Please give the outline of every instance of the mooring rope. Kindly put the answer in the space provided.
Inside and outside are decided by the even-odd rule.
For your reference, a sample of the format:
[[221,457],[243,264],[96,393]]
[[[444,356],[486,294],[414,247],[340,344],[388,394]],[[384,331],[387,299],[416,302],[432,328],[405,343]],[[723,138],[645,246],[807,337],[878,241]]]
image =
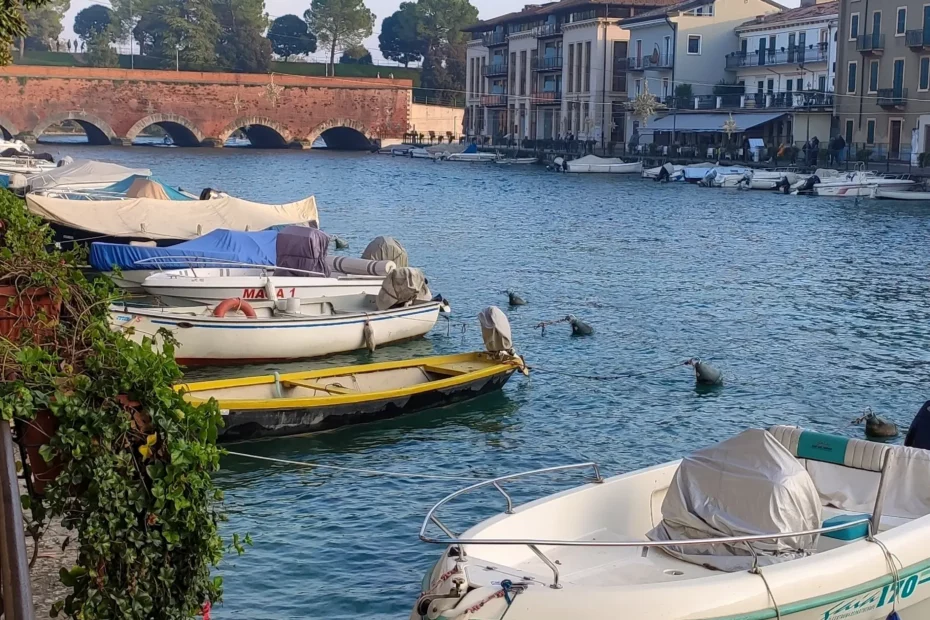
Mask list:
[[481,481],[487,478],[459,476],[441,476],[429,474],[408,473],[346,467],[282,459],[232,451],[225,451],[230,455],[287,465],[347,472],[401,478],[409,478],[454,481]]
[[641,372],[631,372],[612,375],[588,375],[566,372],[559,370],[541,367],[534,365],[527,365],[527,368],[535,372],[540,372],[560,375],[575,378],[594,380],[615,380],[641,377],[656,374],[677,368],[688,364],[692,360],[688,360],[668,366]]

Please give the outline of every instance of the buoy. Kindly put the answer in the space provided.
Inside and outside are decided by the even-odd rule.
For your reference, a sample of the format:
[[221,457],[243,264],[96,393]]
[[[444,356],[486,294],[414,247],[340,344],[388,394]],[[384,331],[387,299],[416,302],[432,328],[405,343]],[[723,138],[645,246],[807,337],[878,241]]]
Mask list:
[[223,318],[231,310],[240,311],[248,318],[253,319],[257,317],[256,313],[250,304],[240,298],[230,298],[223,301],[214,308],[213,315],[218,318]]
[[375,351],[376,347],[374,336],[373,328],[369,320],[366,318],[363,329],[363,339],[366,347],[369,351],[373,353]]
[[334,235],[332,238],[335,248],[336,249],[345,249],[349,248],[349,243],[345,240],[339,237]]
[[717,385],[722,384],[723,380],[722,372],[710,364],[697,359],[691,359],[684,363],[694,368],[696,382],[701,385]]
[[506,291],[508,297],[510,306],[518,306],[527,305],[527,302],[515,292],[511,290]]
[[594,328],[585,322],[577,318],[572,315],[568,315],[565,320],[572,326],[572,336],[588,336],[594,334]]
[[274,285],[270,276],[268,276],[265,283],[263,288],[264,290],[265,298],[269,300],[277,300],[277,291]]
[[897,437],[899,433],[897,425],[876,415],[871,409],[867,409],[864,415],[853,422],[855,424],[860,424],[865,421],[865,434],[867,438],[885,439]]

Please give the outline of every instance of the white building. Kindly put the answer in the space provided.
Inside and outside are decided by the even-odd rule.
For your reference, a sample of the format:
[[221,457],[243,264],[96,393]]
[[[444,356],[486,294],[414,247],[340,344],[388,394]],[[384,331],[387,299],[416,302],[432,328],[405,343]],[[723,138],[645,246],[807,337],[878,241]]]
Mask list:
[[621,20],[666,4],[670,0],[562,0],[542,5],[529,5],[522,11],[483,21],[466,29],[473,36],[467,47],[467,72],[466,133],[473,138],[495,141],[510,139],[547,140],[569,135],[602,143],[623,140],[628,85],[627,80],[628,32],[619,26]]

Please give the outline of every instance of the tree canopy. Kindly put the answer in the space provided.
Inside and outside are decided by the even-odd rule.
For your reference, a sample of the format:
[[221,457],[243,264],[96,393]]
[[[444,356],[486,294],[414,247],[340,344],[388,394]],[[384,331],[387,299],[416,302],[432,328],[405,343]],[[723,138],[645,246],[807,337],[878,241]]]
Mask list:
[[417,31],[425,46],[421,86],[434,90],[435,96],[442,96],[443,91],[464,91],[466,76],[466,41],[461,29],[476,22],[478,11],[468,0],[418,0],[416,7],[417,17]]
[[279,17],[273,21],[268,31],[267,37],[271,43],[272,51],[286,61],[292,56],[298,56],[315,52],[317,48],[317,38],[310,30],[306,22],[296,15],[290,14]]
[[267,73],[270,69],[271,53],[271,44],[264,34],[268,26],[268,18],[264,12],[264,0],[214,0],[214,10],[219,26],[219,35],[215,46],[219,67],[240,72]]
[[[65,14],[70,7],[70,0],[48,0],[39,4],[26,7],[25,16],[28,28],[25,43],[25,49],[47,51],[52,41],[57,41],[63,29],[62,21]],[[3,2],[4,7],[12,2]]]
[[401,63],[406,67],[411,62],[421,61],[426,50],[426,42],[419,36],[418,29],[419,21],[416,2],[402,2],[398,11],[383,20],[379,37],[379,48],[385,58]]
[[345,49],[339,61],[342,64],[354,64],[369,65],[373,64],[373,60],[369,51],[364,46],[358,45]]
[[311,7],[303,14],[311,31],[315,33],[320,42],[329,47],[330,64],[334,63],[337,50],[343,50],[361,44],[363,40],[372,34],[376,16],[367,8],[362,0],[312,0]]
[[[112,11],[110,8],[99,4],[94,4],[83,9],[75,15],[74,26],[74,31],[84,42],[89,42],[97,35],[106,33],[110,34],[111,28],[116,20]],[[111,38],[115,38],[116,33],[112,33]]]

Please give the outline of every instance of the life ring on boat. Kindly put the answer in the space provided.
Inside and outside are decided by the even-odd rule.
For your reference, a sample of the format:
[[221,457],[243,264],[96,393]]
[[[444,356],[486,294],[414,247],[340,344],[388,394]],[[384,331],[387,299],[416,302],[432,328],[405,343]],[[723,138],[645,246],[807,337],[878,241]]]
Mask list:
[[256,312],[249,303],[239,298],[230,298],[223,301],[214,308],[213,313],[213,317],[222,318],[231,310],[240,311],[245,314],[248,318],[252,319],[257,318]]

